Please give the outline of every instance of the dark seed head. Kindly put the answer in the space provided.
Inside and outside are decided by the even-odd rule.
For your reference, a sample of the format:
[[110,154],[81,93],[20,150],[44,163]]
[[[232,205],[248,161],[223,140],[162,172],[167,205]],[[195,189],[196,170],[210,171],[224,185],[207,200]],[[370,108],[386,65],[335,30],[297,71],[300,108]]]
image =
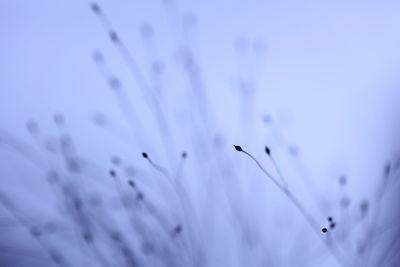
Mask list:
[[92,242],[93,240],[93,235],[89,232],[85,232],[82,234],[82,238],[88,243]]
[[55,262],[55,263],[60,264],[63,262],[62,256],[57,252],[55,251],[54,251],[50,252],[51,259]]
[[162,2],[166,5],[171,5],[175,3],[175,0],[163,0]]
[[108,81],[109,83],[109,85],[112,89],[117,90],[121,88],[121,84],[119,79],[117,77],[113,76],[111,76]]
[[95,51],[92,56],[94,61],[94,62],[99,63],[104,61],[104,59],[103,54],[99,51]]
[[94,13],[99,13],[100,12],[100,8],[98,4],[96,3],[92,3],[90,6],[91,8]]
[[152,62],[151,69],[154,74],[161,74],[164,70],[165,67],[162,61],[157,61],[157,60]]
[[345,186],[347,183],[347,177],[344,175],[343,175],[339,177],[339,183],[341,186]]
[[332,217],[329,217],[327,218],[329,222],[332,222],[333,221]]
[[107,125],[108,120],[106,116],[104,114],[98,113],[94,115],[92,119],[94,124],[100,127]]
[[39,237],[42,233],[42,231],[37,227],[32,227],[30,230],[30,234],[34,237]]
[[144,152],[143,151],[142,155],[144,158],[148,158],[148,154]]
[[60,180],[60,176],[57,171],[51,170],[46,174],[47,181],[52,184],[56,183]]
[[182,225],[178,224],[174,229],[174,232],[179,234],[180,233],[181,233],[183,229]]
[[271,153],[270,149],[268,148],[270,147],[265,146],[265,153],[268,155],[272,154]]
[[128,182],[129,186],[132,186],[130,187],[135,188],[136,185],[135,185],[134,181],[130,180]]
[[289,152],[291,156],[295,157],[299,155],[299,149],[296,145],[293,145],[289,146]]
[[337,223],[332,222],[330,225],[331,230],[332,229],[335,228],[336,224]]
[[142,200],[144,199],[144,195],[140,192],[138,192],[137,195],[137,200],[141,201]]
[[111,40],[116,43],[119,42],[119,38],[116,32],[115,31],[111,31],[109,34]]
[[184,151],[181,155],[181,156],[184,160],[187,156],[187,153],[185,152]]
[[384,172],[385,177],[389,177],[391,169],[391,165],[388,163],[385,165]]
[[178,224],[179,225],[176,225],[171,233],[171,237],[175,238],[176,237],[181,233],[183,229],[182,225]]
[[63,115],[59,113],[57,113],[53,116],[55,117],[53,118],[56,125],[61,125],[63,124],[65,120]]
[[37,121],[32,120],[28,120],[30,121],[27,121],[26,126],[27,130],[32,134],[34,134],[38,132],[39,132],[39,125],[35,122]]
[[116,177],[116,173],[115,170],[110,170],[109,172],[110,176],[115,177]]
[[360,205],[360,208],[362,215],[366,215],[369,209],[369,204],[367,200],[363,200]]
[[121,242],[122,240],[121,234],[118,232],[114,231],[113,230],[110,234],[111,239],[116,242]]
[[346,208],[350,206],[351,201],[349,197],[345,196],[343,197],[342,197],[340,201],[340,205],[344,208]]
[[[132,256],[132,252],[130,248],[126,246],[123,246],[121,249],[122,254],[126,257],[130,257]],[[135,266],[137,265],[133,265],[131,266]]]
[[75,198],[73,201],[73,206],[74,204],[75,209],[80,210],[81,210],[81,209],[83,205],[83,201],[79,198]]
[[68,170],[69,171],[73,173],[79,173],[81,171],[82,167],[81,161],[77,158],[71,157],[66,159],[66,167]]
[[111,157],[111,163],[116,166],[119,166],[121,164],[121,160],[118,156],[115,156]]
[[152,243],[148,242],[144,242],[141,247],[141,251],[145,254],[147,255],[150,254],[154,253],[155,249],[154,245]]
[[322,228],[322,232],[325,233],[328,231],[327,228]]
[[243,151],[241,147],[242,146],[234,145],[235,150],[241,152]]

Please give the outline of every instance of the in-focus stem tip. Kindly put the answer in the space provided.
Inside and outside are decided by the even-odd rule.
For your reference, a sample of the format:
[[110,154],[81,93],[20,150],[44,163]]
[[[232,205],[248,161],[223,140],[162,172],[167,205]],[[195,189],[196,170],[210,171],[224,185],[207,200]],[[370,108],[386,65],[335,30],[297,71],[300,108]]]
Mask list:
[[243,149],[240,147],[242,146],[234,145],[235,150],[239,152],[243,152]]
[[269,147],[267,146],[265,146],[265,152],[267,155],[271,155],[271,151]]

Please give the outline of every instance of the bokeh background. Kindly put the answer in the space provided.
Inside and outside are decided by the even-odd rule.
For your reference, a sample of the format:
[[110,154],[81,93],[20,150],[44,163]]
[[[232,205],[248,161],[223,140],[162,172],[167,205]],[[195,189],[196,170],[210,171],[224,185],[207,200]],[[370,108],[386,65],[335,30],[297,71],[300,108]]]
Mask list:
[[[399,266],[398,196],[400,67],[400,4],[396,1],[209,1],[181,0],[53,1],[0,0],[0,180],[0,227],[3,238],[0,242],[0,266],[348,266]],[[260,169],[246,154],[236,152],[232,145],[239,145],[253,156],[279,181],[284,178],[290,191],[313,218],[314,224],[309,223],[290,200]],[[271,150],[272,158],[264,153],[266,144]]]

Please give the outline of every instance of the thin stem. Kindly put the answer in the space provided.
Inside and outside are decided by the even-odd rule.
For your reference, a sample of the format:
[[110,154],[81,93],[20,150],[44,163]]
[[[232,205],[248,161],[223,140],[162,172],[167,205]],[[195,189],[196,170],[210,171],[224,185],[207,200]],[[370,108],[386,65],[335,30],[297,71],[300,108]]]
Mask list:
[[312,228],[314,232],[318,235],[327,247],[328,249],[335,258],[340,265],[346,266],[346,264],[337,253],[337,247],[332,243],[327,243],[325,239],[322,238],[318,230],[318,225],[316,221],[313,217],[304,207],[301,203],[291,192],[288,188],[283,186],[267,171],[263,167],[256,158],[255,158],[249,153],[242,149],[241,147],[235,146],[235,149],[240,152],[242,152],[252,159],[267,177],[271,179],[274,184],[286,195],[291,202],[298,210],[306,220]]
[[287,188],[288,188],[288,185],[277,164],[273,156],[271,155],[269,155],[270,158],[276,171],[277,171],[278,176],[280,177],[281,181],[282,182],[284,187]]
[[285,191],[285,189],[270,173],[266,170],[264,168],[258,161],[256,158],[255,158],[249,153],[243,150],[242,152],[252,159],[258,166],[266,176],[272,180],[273,182],[280,190]]

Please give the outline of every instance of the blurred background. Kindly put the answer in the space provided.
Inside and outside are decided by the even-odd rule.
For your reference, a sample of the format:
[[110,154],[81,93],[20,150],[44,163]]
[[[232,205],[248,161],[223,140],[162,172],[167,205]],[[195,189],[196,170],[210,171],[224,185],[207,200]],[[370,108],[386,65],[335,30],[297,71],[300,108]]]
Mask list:
[[[203,1],[187,0],[49,1],[0,0],[0,180],[0,266],[361,266],[400,266],[400,258],[398,194],[400,153],[399,149],[400,49],[400,4],[396,1],[285,1],[235,0]],[[238,145],[245,151],[236,151],[233,145]]]

